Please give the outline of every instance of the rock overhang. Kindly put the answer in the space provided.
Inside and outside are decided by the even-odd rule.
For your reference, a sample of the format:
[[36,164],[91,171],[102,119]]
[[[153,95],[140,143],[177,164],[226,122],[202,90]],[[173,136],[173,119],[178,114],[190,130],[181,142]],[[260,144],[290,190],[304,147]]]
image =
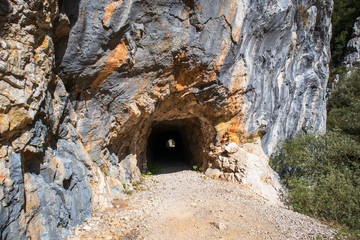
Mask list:
[[[95,118],[84,121],[85,127],[81,126],[81,118],[78,128],[91,157],[99,159],[101,167],[120,162],[130,154],[136,158],[138,167],[142,170],[146,169],[146,146],[153,124],[162,121],[179,121],[185,119],[198,119],[205,146],[201,148],[201,164],[204,170],[214,167],[224,170],[217,159],[225,154],[222,148],[230,143],[243,144],[254,138],[262,138],[262,147],[267,154],[271,153],[280,139],[306,129],[324,129],[324,91],[326,83],[327,61],[317,61],[313,56],[318,55],[320,59],[329,59],[327,48],[330,29],[325,24],[322,28],[319,21],[327,22],[332,6],[313,6],[309,3],[273,2],[271,8],[257,7],[245,1],[234,3],[221,2],[189,1],[157,2],[156,9],[150,1],[116,1],[109,3],[102,3],[93,8],[80,1],[79,5],[89,11],[72,26],[67,49],[59,66],[61,70],[58,74],[72,87],[68,89],[76,98],[79,107],[74,111],[80,114],[89,111]],[[99,156],[98,152],[111,152],[116,161],[107,159],[110,155]],[[88,131],[89,124],[99,126],[99,130]],[[318,38],[320,32],[326,37],[323,42]],[[318,116],[311,114],[318,109],[322,113]],[[85,60],[87,55],[91,56],[92,61]],[[309,47],[309,43],[316,44],[314,48]],[[84,28],[85,19],[90,20]],[[258,22],[258,15],[264,18]]]
[[[97,2],[66,1],[40,1],[20,8],[10,1],[9,15],[1,15],[7,28],[1,32],[3,53],[0,57],[1,89],[7,89],[0,96],[1,145],[0,149],[2,182],[15,184],[12,191],[4,185],[0,189],[10,197],[1,200],[7,207],[2,213],[8,220],[0,225],[1,231],[6,234],[19,231],[20,235],[43,236],[52,231],[52,239],[67,234],[69,228],[86,219],[90,213],[89,205],[97,209],[111,206],[111,200],[122,196],[123,184],[129,185],[139,179],[141,170],[146,169],[149,137],[156,126],[166,128],[167,122],[179,124],[177,130],[186,128],[197,130],[184,130],[187,136],[194,135],[195,149],[190,149],[195,161],[209,176],[239,182],[270,199],[278,189],[274,175],[268,165],[267,158],[280,140],[302,131],[325,130],[325,88],[328,75],[331,3],[303,1],[179,1],[107,1]],[[42,204],[27,207],[24,213],[25,196],[34,197]],[[25,233],[26,225],[40,226],[37,232]],[[31,25],[31,21],[38,11],[39,25]],[[46,204],[45,195],[54,200],[51,204]],[[48,226],[42,222],[45,218],[52,223]],[[19,212],[11,215],[12,208]],[[23,9],[31,10],[23,15]]]

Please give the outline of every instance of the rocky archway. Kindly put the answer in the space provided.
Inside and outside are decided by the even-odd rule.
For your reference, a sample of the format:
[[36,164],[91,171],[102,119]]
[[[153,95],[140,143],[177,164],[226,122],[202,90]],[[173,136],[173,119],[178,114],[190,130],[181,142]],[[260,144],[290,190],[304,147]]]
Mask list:
[[[113,128],[113,134],[109,146],[110,151],[117,155],[119,164],[130,155],[136,156],[136,163],[140,171],[144,173],[147,172],[149,163],[173,163],[182,162],[191,167],[195,165],[204,170],[207,169],[210,159],[208,155],[210,146],[216,144],[217,133],[212,123],[213,113],[207,105],[199,104],[193,95],[183,96],[177,93],[173,93],[157,103],[155,108],[151,114],[133,114],[121,128]],[[175,142],[175,148],[166,148],[166,142],[172,138]]]
[[154,122],[151,127],[151,132],[147,140],[146,159],[147,164],[160,164],[160,165],[176,169],[185,165],[191,166],[196,165],[200,167],[206,162],[204,154],[204,140],[201,131],[200,119],[193,117],[195,118],[178,119],[167,121],[162,121]]

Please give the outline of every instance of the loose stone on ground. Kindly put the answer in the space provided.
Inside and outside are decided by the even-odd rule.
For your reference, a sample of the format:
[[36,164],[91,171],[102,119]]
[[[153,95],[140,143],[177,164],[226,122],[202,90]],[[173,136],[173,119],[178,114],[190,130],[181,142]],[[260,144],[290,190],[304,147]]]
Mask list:
[[187,170],[173,173],[145,177],[139,190],[125,199],[120,199],[115,203],[115,207],[102,212],[98,211],[92,213],[92,218],[82,225],[77,227],[68,240],[83,239],[197,239],[313,239],[319,237],[326,239],[333,239],[335,231],[313,219],[287,209],[283,206],[272,205],[267,201],[252,192],[242,185],[209,179],[202,174],[194,171]]

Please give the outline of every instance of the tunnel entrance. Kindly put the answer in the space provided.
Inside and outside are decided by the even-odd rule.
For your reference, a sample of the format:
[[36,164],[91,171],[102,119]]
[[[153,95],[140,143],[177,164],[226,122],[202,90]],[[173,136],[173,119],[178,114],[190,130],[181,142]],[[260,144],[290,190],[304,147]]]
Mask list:
[[189,119],[180,119],[169,121],[164,121],[154,122],[151,128],[151,132],[148,138],[146,152],[147,164],[148,168],[156,167],[160,167],[163,173],[179,171],[187,169],[191,169],[194,165],[201,167],[203,162],[203,155],[202,146],[203,142],[202,137],[200,123],[199,119],[195,118],[191,118]]
[[162,127],[158,127],[153,129],[149,138],[148,143],[148,167],[152,168],[156,168],[156,166],[160,166],[164,172],[170,168],[185,168],[189,166],[189,159],[192,157],[188,148],[184,142],[183,138],[179,131],[181,129],[171,129]]

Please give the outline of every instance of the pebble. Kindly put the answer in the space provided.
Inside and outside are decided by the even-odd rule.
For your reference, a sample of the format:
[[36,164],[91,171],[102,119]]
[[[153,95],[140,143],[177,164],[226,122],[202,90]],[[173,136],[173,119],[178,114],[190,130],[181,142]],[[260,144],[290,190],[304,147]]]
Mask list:
[[224,223],[220,222],[211,222],[211,224],[215,226],[215,227],[221,231],[225,230],[226,229],[226,225]]
[[91,229],[91,227],[89,225],[85,225],[82,229],[86,231],[92,230]]

